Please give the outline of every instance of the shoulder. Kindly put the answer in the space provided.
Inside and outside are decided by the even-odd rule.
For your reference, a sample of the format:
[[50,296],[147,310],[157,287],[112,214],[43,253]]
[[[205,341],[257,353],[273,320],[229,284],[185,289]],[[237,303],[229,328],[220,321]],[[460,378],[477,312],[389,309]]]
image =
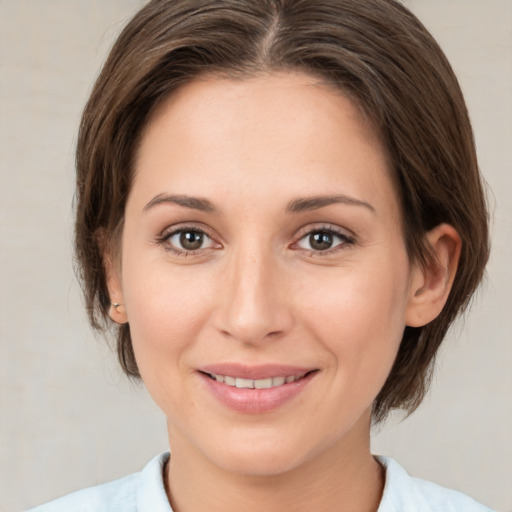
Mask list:
[[494,512],[489,508],[484,506],[465,494],[418,478],[410,477],[405,470],[393,459],[378,456],[378,460],[386,468],[386,481],[383,495],[378,512],[458,512],[462,511],[469,512]]
[[111,482],[77,491],[32,509],[26,512],[140,512],[148,510],[163,511],[170,510],[163,483],[162,469],[168,457],[168,453],[163,453],[152,459],[142,471]]
[[30,510],[29,512],[99,512],[136,511],[136,491],[141,474],[137,473],[108,483],[77,491]]

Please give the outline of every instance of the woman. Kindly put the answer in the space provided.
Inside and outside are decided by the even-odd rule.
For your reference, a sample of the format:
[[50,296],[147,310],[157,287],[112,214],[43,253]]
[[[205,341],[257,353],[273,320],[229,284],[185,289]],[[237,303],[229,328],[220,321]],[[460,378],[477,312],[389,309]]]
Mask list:
[[167,418],[171,454],[157,457],[139,474],[64,497],[37,510],[239,510],[343,510],[387,512],[393,510],[490,510],[466,496],[410,477],[394,460],[371,456],[369,445],[370,424],[383,421],[393,408],[413,412],[425,395],[433,358],[452,320],[464,309],[481,278],[488,255],[487,214],[469,121],[459,86],[441,50],[416,18],[394,0],[264,0],[221,1],[153,0],[136,15],[117,40],[84,110],[77,150],[76,252],[92,325],[100,329],[111,320],[118,326],[118,356],[126,374],[142,380]]

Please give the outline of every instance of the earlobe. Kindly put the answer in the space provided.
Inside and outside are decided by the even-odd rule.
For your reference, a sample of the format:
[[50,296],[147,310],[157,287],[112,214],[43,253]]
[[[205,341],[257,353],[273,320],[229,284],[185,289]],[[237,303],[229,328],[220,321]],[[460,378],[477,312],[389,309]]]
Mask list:
[[118,271],[110,259],[104,259],[105,263],[105,268],[107,280],[107,285],[111,302],[109,313],[110,318],[115,322],[119,324],[127,323],[128,319],[126,314],[126,310],[124,304],[124,299],[120,282],[118,275]]
[[440,224],[426,234],[426,239],[432,250],[434,260],[427,263],[424,267],[416,266],[413,270],[411,278],[410,294],[407,308],[405,321],[407,326],[420,327],[435,319],[441,312],[448,298],[456,273],[460,256],[462,243],[459,235],[453,226],[446,224]]
[[98,234],[99,245],[101,249],[106,278],[106,282],[110,299],[109,317],[116,323],[121,324],[127,323],[128,320],[124,303],[124,299],[120,277],[120,266],[116,260],[112,248],[108,242],[106,242],[106,238],[103,233]]
[[116,323],[121,324],[127,323],[126,311],[123,304],[118,302],[111,302],[109,313],[110,318]]

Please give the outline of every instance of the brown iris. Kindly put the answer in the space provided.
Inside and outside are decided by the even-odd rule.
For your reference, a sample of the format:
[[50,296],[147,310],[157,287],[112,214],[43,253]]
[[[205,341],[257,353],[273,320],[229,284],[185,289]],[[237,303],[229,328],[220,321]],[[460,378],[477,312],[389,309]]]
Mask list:
[[185,231],[180,234],[180,245],[186,250],[195,250],[200,249],[203,243],[204,238],[204,234],[198,231]]
[[309,242],[312,249],[320,251],[326,250],[332,247],[333,241],[333,234],[326,232],[313,232],[309,237]]

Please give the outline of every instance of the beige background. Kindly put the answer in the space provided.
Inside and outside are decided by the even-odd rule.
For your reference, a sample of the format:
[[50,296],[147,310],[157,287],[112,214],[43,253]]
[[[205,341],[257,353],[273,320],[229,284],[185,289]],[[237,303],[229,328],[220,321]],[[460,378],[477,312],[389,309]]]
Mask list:
[[[137,471],[156,453],[166,448],[165,420],[142,389],[127,383],[102,340],[94,338],[87,326],[71,265],[73,153],[79,114],[100,65],[116,33],[143,0],[0,0],[0,376],[0,512],[14,512],[70,491]],[[486,284],[475,303],[470,315],[452,331],[441,355],[432,392],[419,411],[400,425],[393,420],[374,438],[374,451],[396,457],[411,473],[466,492],[496,509],[512,511],[512,300],[512,197],[512,2],[508,0],[410,0],[406,2],[440,41],[460,78],[473,120],[482,170],[494,194],[494,246]]]

